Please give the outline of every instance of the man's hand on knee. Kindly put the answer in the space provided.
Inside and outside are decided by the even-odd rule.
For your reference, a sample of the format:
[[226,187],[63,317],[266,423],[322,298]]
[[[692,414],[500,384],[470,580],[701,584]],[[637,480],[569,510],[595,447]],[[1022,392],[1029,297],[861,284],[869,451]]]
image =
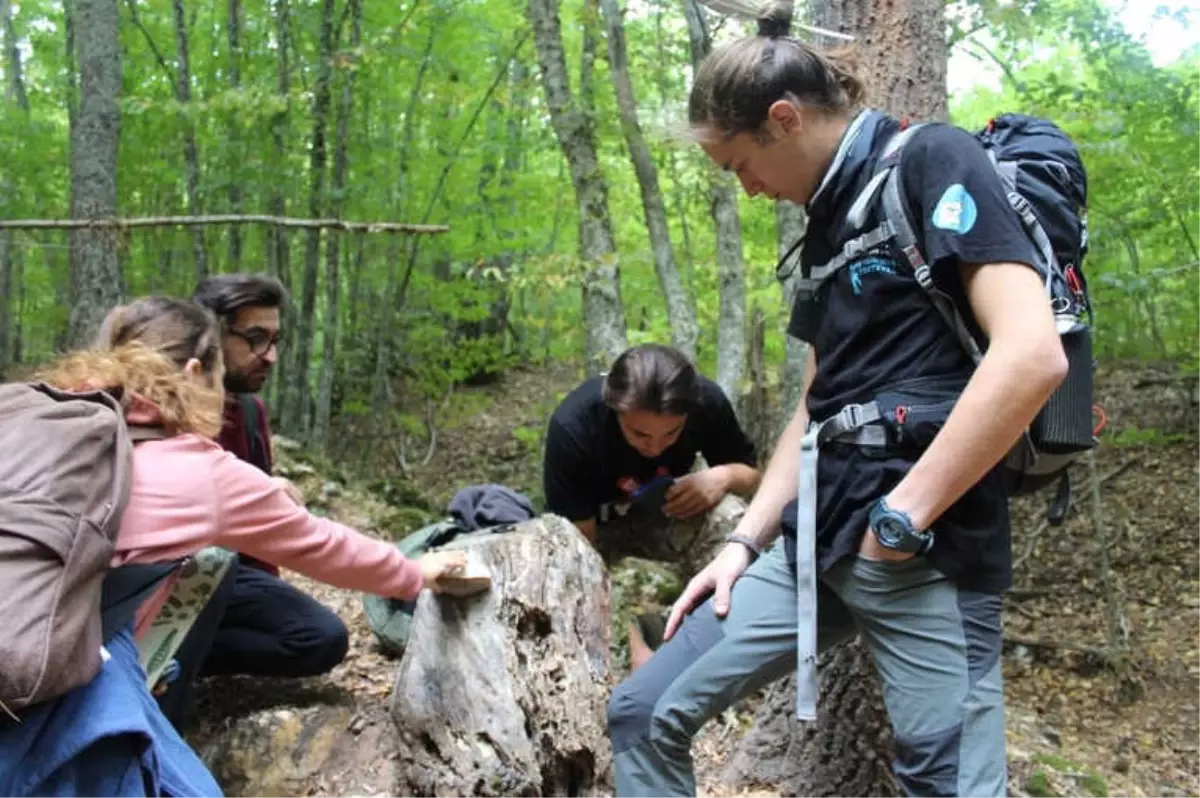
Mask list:
[[686,616],[711,594],[713,598],[714,613],[719,617],[726,617],[730,607],[732,586],[752,562],[752,552],[742,544],[732,543],[724,548],[711,563],[693,578],[673,606],[666,625],[664,639],[671,639]]

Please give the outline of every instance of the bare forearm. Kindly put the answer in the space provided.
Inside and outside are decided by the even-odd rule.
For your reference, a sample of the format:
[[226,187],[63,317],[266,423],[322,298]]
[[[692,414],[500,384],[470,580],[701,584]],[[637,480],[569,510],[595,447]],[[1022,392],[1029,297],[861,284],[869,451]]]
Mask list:
[[941,431],[909,472],[886,498],[889,506],[907,513],[919,530],[928,527],[1005,456],[1066,374],[1066,360],[1057,337],[1032,346],[993,347],[983,358]]
[[761,473],[757,468],[741,463],[727,463],[713,468],[720,474],[725,485],[725,492],[747,496],[752,495],[760,483]]

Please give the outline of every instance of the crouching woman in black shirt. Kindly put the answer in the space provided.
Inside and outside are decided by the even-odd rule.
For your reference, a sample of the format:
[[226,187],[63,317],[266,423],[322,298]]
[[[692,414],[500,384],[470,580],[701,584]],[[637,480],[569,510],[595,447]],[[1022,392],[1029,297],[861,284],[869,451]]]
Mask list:
[[[681,352],[663,345],[647,344],[628,349],[617,358],[607,374],[586,380],[562,401],[549,420],[544,451],[543,476],[546,510],[571,520],[610,564],[627,555],[668,562],[684,580],[693,576],[715,552],[722,541],[717,524],[706,522],[711,514],[735,519],[745,507],[736,495],[750,496],[760,480],[754,449],[721,388],[701,375]],[[634,634],[630,642],[635,666],[647,655]]]

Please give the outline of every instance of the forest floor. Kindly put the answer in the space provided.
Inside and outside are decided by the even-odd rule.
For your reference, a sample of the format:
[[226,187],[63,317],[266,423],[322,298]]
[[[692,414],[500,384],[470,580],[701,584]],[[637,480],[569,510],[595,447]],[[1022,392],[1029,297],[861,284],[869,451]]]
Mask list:
[[[1182,381],[1171,367],[1118,364],[1101,368],[1096,399],[1107,410],[1108,424],[1094,467],[1099,476],[1101,533],[1094,526],[1088,467],[1082,465],[1074,480],[1075,507],[1063,527],[1047,527],[1042,520],[1046,497],[1014,502],[1015,587],[1006,603],[1005,671],[1011,795],[1200,796],[1200,591],[1197,410],[1192,393],[1194,381]],[[540,435],[550,411],[579,378],[574,368],[559,367],[512,371],[491,385],[460,389],[454,403],[463,410],[441,433],[431,461],[414,475],[415,488],[436,509],[464,485],[496,481],[529,494],[540,507]],[[351,651],[345,662],[324,679],[276,680],[208,680],[198,690],[199,727],[192,737],[198,745],[229,722],[229,716],[264,707],[303,704],[307,695],[331,689],[354,696],[357,704],[378,701],[373,722],[383,723],[396,664],[378,651],[356,594],[291,576],[339,614],[351,629]],[[750,724],[752,701],[703,730],[695,749],[701,792],[710,795],[752,794],[721,783],[722,765]],[[361,528],[378,530],[394,508],[354,491],[327,497],[328,513]],[[309,794],[362,794],[368,788],[348,777],[315,773],[302,792]],[[309,492],[321,492],[319,474]],[[1115,655],[1110,636],[1122,647]]]

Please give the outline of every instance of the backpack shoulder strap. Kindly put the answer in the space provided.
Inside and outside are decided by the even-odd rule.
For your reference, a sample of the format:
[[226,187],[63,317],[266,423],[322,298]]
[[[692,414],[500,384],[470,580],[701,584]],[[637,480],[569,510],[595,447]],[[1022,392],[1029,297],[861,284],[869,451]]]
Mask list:
[[950,296],[936,287],[932,278],[931,269],[919,244],[919,240],[906,208],[903,196],[900,165],[903,145],[919,126],[909,128],[897,137],[910,134],[906,139],[891,142],[881,161],[888,161],[883,167],[887,172],[887,178],[882,189],[882,202],[883,216],[894,232],[896,246],[912,269],[916,280],[976,364],[982,359],[982,352],[959,309]]
[[[881,192],[894,172],[905,144],[924,126],[916,123],[894,134],[884,147],[871,178],[852,203],[843,229],[857,231],[862,229],[872,208],[876,205]],[[800,289],[812,294],[826,280],[848,264],[867,252],[885,244],[895,237],[897,232],[892,221],[885,216],[877,226],[846,241],[836,255],[825,264],[812,267],[800,282]]]

